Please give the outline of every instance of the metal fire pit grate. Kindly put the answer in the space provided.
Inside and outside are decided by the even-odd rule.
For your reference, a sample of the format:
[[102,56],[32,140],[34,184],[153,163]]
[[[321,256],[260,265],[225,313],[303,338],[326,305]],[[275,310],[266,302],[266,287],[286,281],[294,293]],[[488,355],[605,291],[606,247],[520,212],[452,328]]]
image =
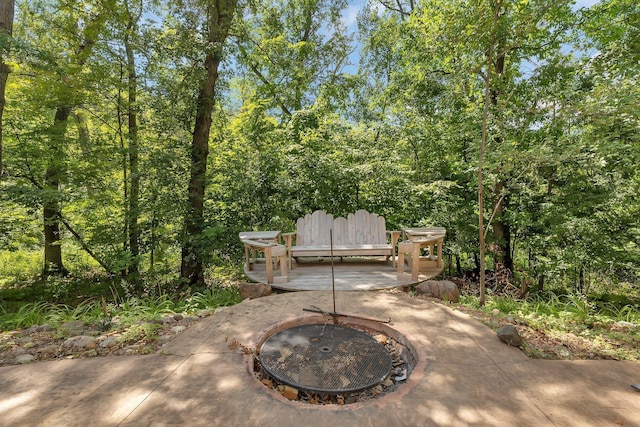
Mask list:
[[305,391],[328,394],[338,394],[363,390],[374,386],[384,380],[390,373],[392,366],[392,358],[386,348],[367,334],[344,326],[329,324],[313,324],[293,327],[272,335],[262,345],[259,355],[261,365],[273,378],[283,383]]

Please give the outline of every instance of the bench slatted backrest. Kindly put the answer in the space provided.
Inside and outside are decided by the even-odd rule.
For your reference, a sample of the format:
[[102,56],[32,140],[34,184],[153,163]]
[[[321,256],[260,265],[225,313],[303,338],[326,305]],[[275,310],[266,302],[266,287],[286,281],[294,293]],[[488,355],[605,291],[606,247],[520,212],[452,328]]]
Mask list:
[[339,217],[334,219],[332,215],[320,210],[298,219],[296,243],[297,246],[330,246],[330,235],[329,230],[333,228],[333,245],[338,246],[353,246],[371,244],[387,244],[386,228],[385,219],[374,213],[370,213],[365,210],[359,210],[354,214],[349,214],[347,218]]

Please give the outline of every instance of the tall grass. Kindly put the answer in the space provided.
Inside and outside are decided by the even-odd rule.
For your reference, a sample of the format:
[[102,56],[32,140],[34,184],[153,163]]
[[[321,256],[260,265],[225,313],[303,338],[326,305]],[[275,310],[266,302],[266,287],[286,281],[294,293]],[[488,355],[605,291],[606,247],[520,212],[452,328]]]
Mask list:
[[558,295],[548,292],[543,295],[534,296],[526,300],[517,300],[505,297],[489,296],[485,307],[480,307],[476,297],[465,296],[461,300],[461,304],[476,309],[480,309],[489,313],[496,309],[504,315],[513,315],[527,320],[531,323],[539,325],[554,325],[558,327],[565,323],[568,328],[568,324],[577,325],[591,325],[596,322],[609,323],[623,321],[640,324],[640,311],[638,305],[629,304],[619,307],[611,303],[597,303],[579,295]]
[[232,286],[211,288],[182,299],[172,299],[169,294],[162,293],[156,296],[144,297],[129,297],[121,298],[116,291],[112,289],[112,298],[109,302],[104,298],[88,298],[74,306],[44,302],[20,304],[15,310],[0,310],[0,329],[7,330],[27,327],[32,325],[47,323],[53,325],[60,325],[66,322],[77,320],[103,327],[116,319],[118,324],[122,326],[129,326],[141,321],[157,320],[165,316],[177,313],[193,314],[203,309],[214,309],[218,307],[233,305],[241,301],[237,288]]

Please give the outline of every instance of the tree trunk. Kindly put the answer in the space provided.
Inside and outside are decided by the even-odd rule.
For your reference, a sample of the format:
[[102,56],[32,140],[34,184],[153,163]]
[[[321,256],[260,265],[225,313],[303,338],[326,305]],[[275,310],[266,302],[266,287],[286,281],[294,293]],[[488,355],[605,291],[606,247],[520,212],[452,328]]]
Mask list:
[[139,204],[140,180],[137,111],[138,113],[137,101],[137,75],[135,65],[135,56],[130,38],[131,34],[135,31],[137,26],[136,17],[128,10],[128,22],[124,40],[127,59],[128,83],[128,146],[130,181],[130,187],[127,214],[127,221],[129,237],[129,247],[131,258],[131,262],[128,269],[128,274],[129,278],[134,284],[138,281],[139,269],[139,245],[140,233],[138,221],[140,213]]
[[[507,195],[502,196],[503,191],[505,191],[505,179],[500,179],[495,185],[493,190],[494,202],[493,208],[494,216],[492,227],[496,239],[493,251],[494,261],[498,263],[502,263],[507,270],[513,271],[513,261],[511,251],[511,237],[510,226],[504,219],[505,205],[509,199]],[[495,64],[495,74],[496,78],[500,78],[504,72],[506,58],[506,54],[500,50],[500,42],[498,42]],[[500,91],[496,89],[491,89],[491,103],[494,108],[498,107]],[[495,18],[497,23],[499,16],[499,11],[500,5],[498,1]],[[494,137],[497,146],[503,142],[501,137]]]
[[503,217],[508,198],[506,195],[502,196],[505,184],[503,180],[499,180],[495,185],[493,189],[493,194],[495,202],[494,207],[494,219],[492,223],[492,228],[496,239],[494,251],[494,259],[496,263],[502,263],[506,269],[513,271],[513,262],[511,246],[511,233],[509,224],[505,222]]
[[44,261],[43,276],[46,277],[55,274],[67,275],[69,273],[63,266],[60,232],[60,221],[61,215],[59,203],[60,178],[63,173],[62,160],[62,147],[64,140],[68,121],[71,111],[71,107],[59,107],[56,112],[52,132],[51,151],[51,157],[45,173],[45,188],[46,192],[43,202],[44,254]]
[[[3,169],[3,115],[5,104],[5,90],[10,70],[5,61],[5,56],[9,53],[10,43],[6,43],[6,48],[0,52],[0,178],[3,176]],[[4,39],[12,36],[12,31],[15,7],[14,6],[15,0],[0,0],[0,37]]]
[[492,32],[488,54],[487,63],[487,71],[485,75],[485,91],[482,121],[481,142],[477,172],[478,185],[479,243],[479,271],[480,305],[484,306],[486,302],[485,263],[485,254],[486,250],[485,241],[484,218],[483,168],[483,164],[487,140],[489,120],[489,105],[494,95],[497,97],[496,91],[491,90],[491,85],[493,62],[496,39],[496,27],[499,19],[500,1],[497,1],[495,5],[494,18]]
[[191,170],[188,188],[188,207],[185,218],[185,238],[182,248],[181,277],[184,283],[192,286],[204,284],[203,264],[202,233],[204,226],[203,208],[206,182],[206,165],[208,154],[208,147],[213,109],[215,102],[215,89],[218,76],[218,68],[222,58],[222,47],[227,37],[234,16],[237,0],[223,0],[213,3],[209,3],[207,8],[208,28],[208,39],[212,50],[207,53],[204,64],[206,72],[205,78],[201,85],[197,103],[197,111],[191,147]]
[[[56,111],[49,149],[49,161],[45,174],[43,205],[44,241],[44,264],[43,273],[44,277],[54,274],[69,274],[63,265],[60,232],[61,211],[60,206],[60,180],[66,172],[64,166],[64,149],[68,120],[72,111],[72,105],[59,105]],[[84,65],[95,43],[98,31],[104,23],[104,10],[99,13],[93,14],[86,23],[83,33],[72,60],[75,65],[80,66]]]

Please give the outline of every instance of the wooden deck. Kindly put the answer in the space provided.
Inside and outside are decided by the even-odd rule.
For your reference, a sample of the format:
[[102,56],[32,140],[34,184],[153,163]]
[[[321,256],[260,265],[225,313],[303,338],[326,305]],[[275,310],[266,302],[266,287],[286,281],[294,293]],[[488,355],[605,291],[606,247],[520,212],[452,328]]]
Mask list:
[[[382,258],[378,259],[344,258],[343,262],[336,258],[334,262],[334,273],[335,289],[343,291],[372,290],[388,289],[410,285],[417,282],[410,279],[398,280],[397,270],[390,261],[386,261]],[[293,269],[288,272],[288,283],[270,284],[274,288],[291,291],[321,290],[326,291],[332,289],[331,266],[330,258],[300,258],[298,263],[294,261]],[[251,281],[262,283],[267,283],[265,259],[258,259],[257,263],[253,264],[253,270],[248,271],[245,264],[244,272]],[[441,272],[442,268],[421,268],[418,282],[435,277]]]

